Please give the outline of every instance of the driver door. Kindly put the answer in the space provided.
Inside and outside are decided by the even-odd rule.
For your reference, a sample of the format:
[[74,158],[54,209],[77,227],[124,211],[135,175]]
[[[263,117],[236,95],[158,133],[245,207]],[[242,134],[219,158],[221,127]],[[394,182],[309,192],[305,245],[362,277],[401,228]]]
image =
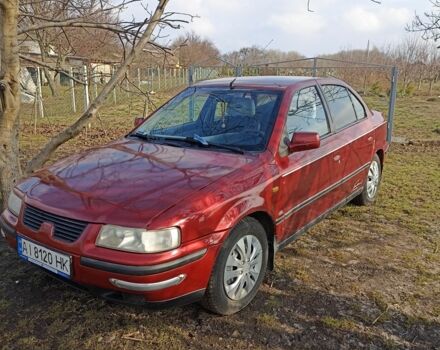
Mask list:
[[321,143],[320,148],[290,153],[280,147],[280,153],[285,156],[281,168],[281,194],[279,203],[277,224],[283,225],[280,232],[284,232],[281,242],[289,238],[321,215],[343,198],[343,193],[335,186],[342,177],[343,171],[342,163],[348,155],[345,147],[338,148],[339,142],[332,133],[331,124],[321,93],[318,87],[314,85],[302,89],[295,92],[292,97],[286,120],[285,131],[286,140],[291,140],[295,132],[305,131],[316,132],[320,135]]

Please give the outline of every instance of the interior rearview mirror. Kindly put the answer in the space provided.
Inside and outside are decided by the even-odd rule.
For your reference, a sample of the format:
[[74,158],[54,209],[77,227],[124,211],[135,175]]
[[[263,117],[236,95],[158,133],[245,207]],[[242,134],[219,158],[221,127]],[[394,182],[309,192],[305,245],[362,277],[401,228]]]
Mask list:
[[288,146],[290,153],[307,150],[311,149],[315,149],[320,147],[320,138],[318,133],[314,132],[294,132]]

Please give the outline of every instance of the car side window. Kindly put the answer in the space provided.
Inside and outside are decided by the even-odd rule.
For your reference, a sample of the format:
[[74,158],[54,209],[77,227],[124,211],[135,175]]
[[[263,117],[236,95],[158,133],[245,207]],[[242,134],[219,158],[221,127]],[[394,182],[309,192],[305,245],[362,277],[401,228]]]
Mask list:
[[357,97],[352,93],[349,90],[349,94],[354,107],[357,118],[357,119],[361,119],[366,117],[366,112],[364,107]]
[[290,138],[294,132],[299,132],[303,131],[308,132],[316,132],[321,136],[328,134],[330,130],[325,111],[323,107],[322,101],[317,91],[316,87],[309,87],[298,91],[293,95],[287,116],[286,127],[289,138]]
[[347,90],[345,87],[337,85],[323,85],[322,88],[330,110],[335,126],[336,130],[341,129],[350,124],[356,121],[357,119],[354,107]]

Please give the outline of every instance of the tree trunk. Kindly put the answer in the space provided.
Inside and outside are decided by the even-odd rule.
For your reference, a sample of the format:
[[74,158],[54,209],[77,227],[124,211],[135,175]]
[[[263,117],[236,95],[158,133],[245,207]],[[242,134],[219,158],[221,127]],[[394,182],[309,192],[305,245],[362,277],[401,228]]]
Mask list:
[[44,77],[45,75],[46,80],[51,91],[51,95],[54,96],[58,96],[58,91],[56,87],[56,83],[55,81],[54,74],[47,69],[48,68],[43,67]]
[[1,54],[0,73],[0,208],[3,208],[6,204],[9,192],[20,177],[21,173],[19,161],[19,119],[20,97],[20,65],[18,53],[17,32],[18,8],[18,0],[6,0],[0,2],[1,15],[0,30],[0,50]]
[[148,19],[148,23],[144,32],[137,41],[136,45],[133,47],[110,80],[103,88],[96,98],[92,101],[87,109],[74,124],[66,128],[50,140],[31,161],[27,164],[26,173],[31,173],[44,165],[51,155],[59,146],[78,135],[87,124],[96,114],[105,101],[107,97],[115,87],[122,79],[125,75],[129,67],[133,61],[143,50],[146,45],[149,41],[156,26],[159,22],[162,16],[166,6],[169,0],[160,0],[152,16]]

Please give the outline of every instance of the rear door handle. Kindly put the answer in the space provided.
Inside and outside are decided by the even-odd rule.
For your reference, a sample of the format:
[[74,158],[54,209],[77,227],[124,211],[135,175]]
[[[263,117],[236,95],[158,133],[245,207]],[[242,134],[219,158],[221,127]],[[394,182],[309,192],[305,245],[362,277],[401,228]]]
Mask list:
[[338,153],[338,155],[335,155],[333,158],[333,160],[340,163],[341,159],[341,157]]
[[371,136],[369,137],[368,137],[367,141],[370,142],[374,141],[373,140],[373,137]]

